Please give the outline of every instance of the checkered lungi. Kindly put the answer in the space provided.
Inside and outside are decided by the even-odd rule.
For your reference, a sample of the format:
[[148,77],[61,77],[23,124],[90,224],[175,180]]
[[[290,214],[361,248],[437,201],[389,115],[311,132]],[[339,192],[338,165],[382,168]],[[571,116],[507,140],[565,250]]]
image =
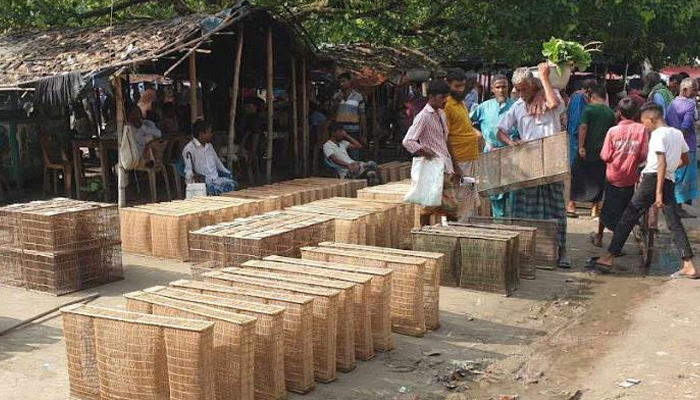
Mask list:
[[558,238],[560,247],[564,248],[566,244],[566,240],[567,218],[564,197],[564,185],[561,181],[556,183],[547,184],[531,188],[516,190],[512,192],[512,204],[511,209],[512,217],[517,218],[540,219],[540,220],[555,219],[558,221]]

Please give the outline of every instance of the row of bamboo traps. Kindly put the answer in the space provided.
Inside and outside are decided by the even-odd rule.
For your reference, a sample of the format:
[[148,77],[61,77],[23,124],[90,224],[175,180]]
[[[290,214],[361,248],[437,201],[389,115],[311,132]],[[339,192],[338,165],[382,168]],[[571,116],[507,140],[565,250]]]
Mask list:
[[376,351],[390,351],[394,347],[392,332],[418,336],[438,327],[438,288],[442,254],[334,243],[323,243],[319,246],[302,249],[303,259],[274,256],[248,261],[240,266],[196,271],[195,279],[171,282],[168,287],[158,286],[126,294],[127,311],[80,305],[62,308],[71,396],[78,399],[134,399],[157,398],[184,399],[283,399],[288,391],[306,394],[315,388],[315,382],[329,383],[337,379],[337,371],[348,372],[355,368],[358,360],[371,360]]
[[303,178],[229,193],[223,196],[198,198],[150,204],[120,209],[122,247],[125,252],[162,258],[186,261],[190,260],[188,237],[188,232],[207,226],[240,218],[257,215],[322,199],[339,196],[355,197],[357,191],[367,185],[365,180],[344,180],[328,178]]

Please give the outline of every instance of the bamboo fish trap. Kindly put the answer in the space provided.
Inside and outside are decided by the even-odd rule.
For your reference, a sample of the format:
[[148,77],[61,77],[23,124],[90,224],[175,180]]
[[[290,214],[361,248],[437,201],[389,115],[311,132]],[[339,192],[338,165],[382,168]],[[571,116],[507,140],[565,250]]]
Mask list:
[[[384,352],[393,349],[393,343],[391,335],[391,292],[393,271],[385,268],[377,268],[355,265],[325,262],[306,259],[300,259],[277,256],[271,256],[264,259],[266,261],[270,261],[305,267],[311,267],[329,271],[330,273],[345,272],[364,275],[371,276],[370,295],[372,343],[375,350]],[[306,249],[307,248],[302,248],[302,252]]]
[[215,382],[213,350],[214,338],[214,322],[142,314],[83,305],[73,305],[61,309],[68,362],[71,395],[84,399],[114,400],[128,398],[145,399],[149,398],[192,399],[215,400]]
[[[294,276],[328,280],[335,280],[355,284],[354,305],[354,325],[355,357],[364,360],[368,360],[374,357],[374,349],[372,341],[371,312],[371,283],[372,277],[369,275],[339,271],[330,271],[326,269],[296,264],[292,264],[265,259],[261,261],[250,261],[245,263],[240,267]],[[344,351],[339,343],[337,350],[339,354]],[[342,342],[339,335],[338,343]]]
[[366,252],[320,247],[308,247],[302,249],[302,258],[321,261],[351,264],[391,269],[394,273],[392,279],[391,306],[392,328],[394,332],[414,336],[421,336],[425,333],[424,288],[425,261],[419,258],[378,254],[373,254]]
[[128,311],[180,318],[210,321],[214,322],[214,342],[213,346],[215,371],[216,393],[217,400],[254,400],[254,365],[255,343],[255,328],[256,318],[198,304],[164,297],[143,291],[125,294]]
[[324,383],[333,382],[336,378],[336,354],[337,320],[340,291],[299,285],[283,282],[217,272],[204,274],[205,282],[223,285],[288,294],[300,294],[313,297],[313,344],[314,374],[316,380]]
[[445,256],[441,253],[431,252],[424,252],[386,248],[367,246],[362,246],[343,243],[321,242],[318,247],[324,247],[380,254],[411,257],[423,259],[425,262],[425,271],[424,278],[425,282],[424,291],[424,300],[426,328],[430,330],[434,330],[440,327],[439,316],[439,296],[440,272],[442,269]]
[[299,393],[307,393],[315,388],[314,379],[312,344],[313,307],[312,298],[305,296],[297,296],[225,286],[202,282],[181,280],[170,283],[171,289],[158,291],[159,295],[200,303],[256,317],[258,321],[256,325],[256,336],[255,381],[256,399],[280,399],[285,397],[285,382],[287,390]]

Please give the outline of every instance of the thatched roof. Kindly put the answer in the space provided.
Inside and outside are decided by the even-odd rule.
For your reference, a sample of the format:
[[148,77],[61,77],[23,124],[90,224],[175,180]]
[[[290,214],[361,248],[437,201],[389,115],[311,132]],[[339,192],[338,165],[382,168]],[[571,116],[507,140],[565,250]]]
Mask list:
[[173,53],[187,51],[198,46],[209,39],[209,35],[229,27],[248,16],[259,13],[269,14],[265,9],[251,5],[246,1],[241,1],[227,13],[222,13],[216,16],[192,15],[161,21],[141,21],[121,23],[110,26],[51,30],[0,37],[0,90],[33,83],[42,78],[76,71],[86,75],[96,72],[152,61]]
[[365,44],[334,45],[321,50],[320,58],[334,61],[337,69],[351,72],[361,77],[371,74],[379,74],[387,77],[414,69],[422,69],[433,70],[438,68],[441,62],[434,57],[420,50],[406,47],[398,47],[378,46]]

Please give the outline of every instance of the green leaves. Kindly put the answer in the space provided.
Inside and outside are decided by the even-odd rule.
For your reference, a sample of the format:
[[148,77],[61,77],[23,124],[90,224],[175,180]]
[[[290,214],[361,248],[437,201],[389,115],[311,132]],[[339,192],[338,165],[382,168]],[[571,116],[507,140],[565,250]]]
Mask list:
[[602,42],[591,42],[584,46],[576,42],[559,39],[552,37],[549,41],[543,43],[542,55],[557,66],[557,71],[561,76],[563,65],[571,65],[577,68],[581,71],[585,71],[590,66],[592,62],[591,52],[596,51],[600,51],[598,47]]

